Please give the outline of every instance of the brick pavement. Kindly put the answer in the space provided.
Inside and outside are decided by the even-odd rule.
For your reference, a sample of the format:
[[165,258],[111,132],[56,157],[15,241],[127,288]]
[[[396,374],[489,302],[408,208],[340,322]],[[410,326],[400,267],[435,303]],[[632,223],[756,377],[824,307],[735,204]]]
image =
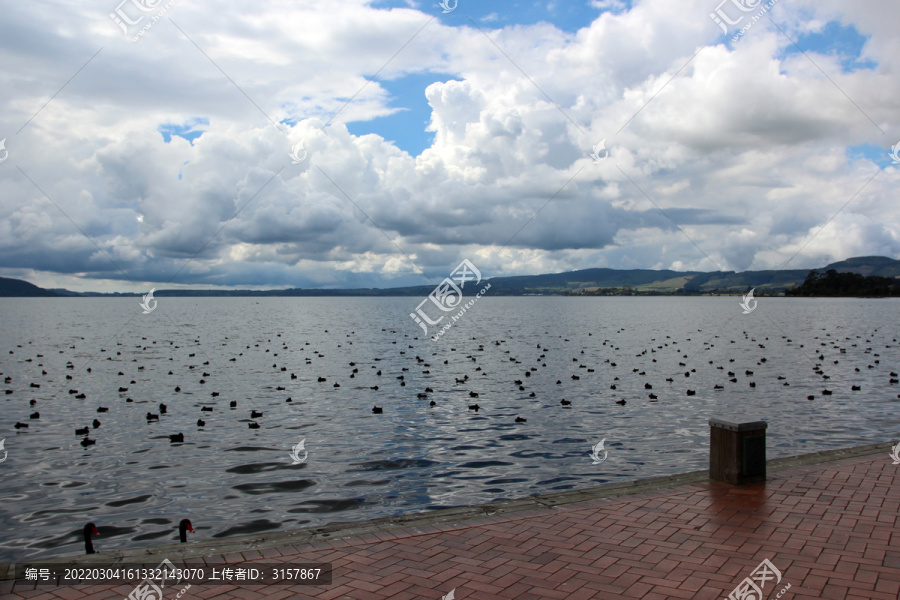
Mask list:
[[[278,586],[193,585],[180,599],[346,599],[439,600],[453,589],[458,600],[515,599],[519,600],[615,598],[723,600],[765,558],[781,572],[781,583],[767,582],[763,598],[773,598],[790,583],[782,599],[896,600],[900,594],[900,482],[898,469],[883,450],[873,454],[810,465],[794,466],[770,473],[767,483],[739,487],[708,481],[626,496],[547,505],[511,513],[487,513],[481,518],[365,533],[341,539],[258,549],[194,559],[198,561],[331,562],[335,581],[328,587]],[[0,598],[96,599],[125,598],[134,588],[130,585],[32,586],[0,580]],[[174,599],[177,591],[170,588],[164,599]]]

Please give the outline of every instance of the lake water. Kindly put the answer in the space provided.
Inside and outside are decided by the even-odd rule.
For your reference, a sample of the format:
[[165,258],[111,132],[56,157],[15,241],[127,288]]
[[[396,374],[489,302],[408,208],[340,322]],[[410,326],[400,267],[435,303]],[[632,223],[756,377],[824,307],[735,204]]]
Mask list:
[[[420,298],[159,298],[155,311],[143,315],[136,298],[0,299],[0,371],[10,393],[0,396],[0,433],[8,457],[0,465],[0,561],[83,553],[80,528],[91,520],[101,528],[97,551],[173,542],[180,519],[190,517],[200,539],[356,520],[620,482],[707,468],[710,416],[768,420],[768,458],[894,440],[900,437],[900,385],[891,384],[889,373],[900,371],[900,300],[761,298],[755,311],[743,315],[738,298],[637,297],[633,298],[497,297],[486,295],[437,341],[426,338],[410,317]],[[98,418],[102,424],[89,435],[97,444],[84,448],[74,430]],[[604,438],[607,460],[592,465],[591,447]],[[296,465],[289,453],[303,439],[308,456]],[[263,412],[258,429],[249,429],[251,409]],[[146,412],[158,413],[162,401],[169,411],[148,424]],[[184,443],[169,442],[175,433],[184,433]]]

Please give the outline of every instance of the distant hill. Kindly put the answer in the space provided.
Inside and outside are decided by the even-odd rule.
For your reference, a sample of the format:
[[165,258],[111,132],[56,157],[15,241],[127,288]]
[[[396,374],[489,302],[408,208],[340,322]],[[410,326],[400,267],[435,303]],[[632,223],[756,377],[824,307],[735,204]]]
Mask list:
[[[490,295],[584,295],[744,293],[753,287],[758,295],[773,294],[803,285],[811,269],[709,272],[637,269],[624,270],[604,268],[592,268],[561,273],[490,278]],[[156,290],[155,297],[296,297],[427,296],[435,287],[431,285],[393,288],[242,290]],[[848,258],[814,271],[834,270],[838,273],[857,273],[864,276],[876,276],[894,278],[900,277],[900,260],[876,256]],[[73,292],[63,289],[45,290],[21,280],[0,278],[0,296],[138,297],[147,292],[121,293]],[[465,288],[466,295],[473,295],[484,286],[484,281],[478,287],[470,285]]]
[[833,269],[838,273],[858,273],[864,276],[875,276],[895,278],[900,276],[900,261],[885,257],[875,256],[867,256],[847,259],[839,262],[833,263],[821,269],[816,269],[821,272],[826,272]]
[[675,281],[704,274],[700,272],[682,272],[667,270],[648,270],[644,269],[622,270],[603,268],[588,269],[554,274],[506,277],[498,277],[490,279],[492,295],[561,294],[559,293],[602,288],[621,288],[628,287],[636,289],[658,286],[664,282],[676,282],[669,285],[662,285],[662,289],[674,291],[681,286]]
[[[682,276],[670,280],[664,277],[672,271],[651,271],[662,275],[653,283],[631,286],[631,290],[638,293],[686,294],[721,293],[743,293],[755,287],[757,295],[773,294],[803,285],[811,269],[793,269],[791,270],[769,270],[737,272],[731,271],[721,272],[677,273]],[[847,259],[813,271],[823,272],[832,269],[840,273],[858,273],[864,276],[900,277],[900,261],[886,257],[871,256]],[[603,294],[608,292],[602,289],[573,290],[567,293]],[[598,286],[602,288],[611,286]]]
[[22,280],[9,278],[0,277],[0,297],[50,297],[57,296],[57,294],[48,290],[41,288]]
[[61,296],[80,296],[79,292],[74,292],[61,288],[49,288],[48,291],[52,292],[56,295]]

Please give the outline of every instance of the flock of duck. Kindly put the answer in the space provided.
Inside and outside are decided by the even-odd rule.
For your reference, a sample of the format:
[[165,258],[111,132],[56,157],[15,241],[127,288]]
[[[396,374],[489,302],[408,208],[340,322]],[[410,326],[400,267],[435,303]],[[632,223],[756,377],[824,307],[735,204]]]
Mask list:
[[[95,445],[97,440],[90,436],[103,425],[98,418],[94,418],[91,427],[86,426],[75,429],[75,435],[81,437],[80,444],[84,447]],[[727,376],[722,383],[717,383],[712,386],[712,392],[723,391],[726,383],[737,384],[739,375],[722,364],[716,365],[711,359],[708,364],[714,365],[717,370],[724,371]],[[472,387],[477,375],[486,376],[481,366],[476,366],[471,374],[465,373],[462,378],[455,377],[455,386]],[[677,341],[662,341],[651,348],[642,350],[637,357],[660,353],[669,348],[676,351]],[[162,415],[167,415],[168,406],[160,401],[157,412],[147,411],[145,417],[146,423],[159,423]],[[622,384],[619,376],[613,375],[609,389],[612,393],[611,398],[617,405],[624,406],[628,401],[624,398],[619,398],[615,393]],[[264,416],[262,411],[251,408],[247,424],[249,429],[260,429],[259,419]],[[203,417],[213,413],[216,407],[205,404],[200,407],[200,414],[196,422],[198,428],[207,427],[207,422]],[[814,363],[813,371],[826,382],[831,378],[823,369],[824,354],[817,350],[819,362]],[[653,383],[647,381],[642,384],[649,402],[658,402],[660,392],[656,392]],[[577,369],[584,369],[587,375],[595,373],[597,365],[591,368],[583,357],[577,356],[571,358],[572,362],[577,364]],[[416,394],[417,399],[430,399],[429,406],[434,408],[438,403],[430,396],[435,393],[432,387],[425,387],[423,391]],[[867,365],[867,369],[877,369],[880,363],[879,354],[870,347],[865,347],[864,354],[873,354],[873,361]],[[415,361],[422,375],[429,375],[431,366],[426,360],[417,355]],[[546,347],[539,343],[536,347],[542,353],[536,358],[542,368],[548,368],[545,360],[549,351]],[[846,353],[847,349],[838,345],[838,340],[820,341],[821,346],[831,346],[842,354]],[[674,384],[676,380],[672,376],[665,378],[665,383],[669,385],[665,393],[670,396],[677,394]],[[743,374],[747,379],[746,385],[750,388],[755,388],[757,384],[753,379],[754,371],[746,368]],[[182,432],[167,434],[171,443],[183,443],[186,435]],[[401,388],[406,386],[406,382],[408,367],[403,367],[400,374],[395,377]],[[87,400],[87,394],[71,387],[67,393],[78,400]],[[349,362],[350,370],[347,374],[348,379],[354,379],[360,374],[355,361]],[[523,379],[514,379],[512,393],[517,389],[521,392],[527,391]],[[190,364],[186,365],[186,374],[193,374],[198,366],[206,367],[211,363],[205,360],[202,365]],[[199,385],[205,385],[212,376],[211,372],[201,371],[202,373],[198,381]],[[527,380],[538,372],[538,367],[530,367],[521,374]],[[609,347],[614,353],[620,350],[610,339],[602,340],[602,346]],[[687,381],[696,372],[696,368],[691,368],[678,375]],[[647,377],[646,370],[633,367],[631,375],[639,377]],[[611,375],[618,364],[608,357],[603,363],[609,367]],[[28,429],[30,423],[17,421],[13,426],[17,430]],[[898,373],[890,370],[889,384],[898,384]],[[572,400],[559,399],[560,408],[572,408]],[[126,395],[130,388],[123,385],[116,385],[119,396]],[[776,377],[783,387],[791,386],[784,374]],[[370,411],[374,414],[384,414],[384,407],[376,404]],[[287,372],[287,367],[276,362],[271,366],[276,371]],[[28,383],[28,390],[39,390],[42,384],[34,381]],[[695,396],[698,391],[688,386],[683,392],[685,396]],[[478,404],[466,404],[469,410],[476,412],[485,408]],[[14,384],[12,376],[1,374],[4,378],[4,382],[7,386]],[[477,399],[481,396],[479,392],[468,390],[469,399]],[[106,406],[98,406],[95,411],[101,414],[109,412],[110,408]],[[183,391],[180,383],[173,387],[174,398]],[[39,421],[41,412],[36,411],[30,414],[31,421]],[[328,377],[317,375],[316,383],[328,383]],[[368,388],[374,392],[380,392],[385,386],[373,385]],[[832,395],[833,391],[825,387],[819,392],[824,396]],[[231,400],[228,407],[232,410],[238,409],[237,400]],[[850,385],[850,392],[862,391],[861,385]],[[572,381],[579,381],[583,375],[572,373],[570,377]],[[478,358],[470,353],[465,360],[477,363]],[[317,350],[312,350],[312,355],[322,359],[326,357]],[[11,395],[19,391],[14,388],[4,389],[6,395]],[[39,353],[34,358],[30,357],[23,360],[31,363],[35,358],[40,359],[45,356]],[[519,423],[528,422],[523,416],[516,416],[514,422]],[[766,357],[762,356],[757,359],[756,365],[761,365],[767,361]],[[515,357],[509,357],[509,361],[518,365],[523,361]],[[277,357],[279,352],[272,352],[272,346],[263,351]],[[42,362],[37,365],[42,368],[42,376],[49,375]],[[241,352],[235,357],[229,358],[232,363],[245,355]],[[298,375],[294,372],[290,372],[290,381],[298,380]],[[212,391],[209,397],[214,398],[221,396],[219,391]],[[73,370],[75,365],[70,360],[66,365],[66,369]],[[477,352],[485,352],[484,344],[478,344]],[[65,377],[66,381],[73,381],[74,375],[67,373]],[[30,398],[29,403],[32,408],[37,405],[37,400]],[[312,364],[312,359],[307,355],[304,360],[306,365]],[[492,343],[497,346],[504,344],[506,340],[497,340]],[[746,339],[756,342],[747,332],[743,332]],[[382,370],[378,369],[374,376],[382,378]],[[340,382],[332,382],[332,388],[340,388]],[[809,400],[815,400],[815,394],[810,394],[805,397]],[[280,350],[284,351],[290,348],[283,342]],[[130,397],[125,397],[124,402],[129,403],[135,401]],[[286,390],[285,386],[279,385],[275,390],[280,391]],[[789,337],[781,336],[789,344],[793,342]],[[89,366],[84,372],[91,374],[94,370]],[[127,377],[123,371],[118,371],[118,377]],[[535,391],[531,391],[528,397],[533,398],[537,395]],[[144,371],[145,366],[137,366],[137,372]],[[841,341],[852,342],[855,340],[848,337]],[[766,344],[758,343],[759,349],[764,349]],[[289,403],[294,400],[288,396],[284,401]],[[557,378],[556,385],[560,386],[564,383]],[[679,366],[686,367],[686,362],[678,362]],[[190,353],[188,358],[194,358],[197,353]],[[858,347],[858,343],[850,343],[850,347]],[[136,383],[135,379],[130,379],[130,386]],[[682,359],[689,359],[688,354],[683,354]],[[396,390],[400,395],[407,395],[401,390]],[[835,359],[832,364],[839,365],[839,360]],[[449,365],[449,359],[443,361],[444,365]],[[715,346],[707,341],[704,346]],[[728,362],[732,363],[736,360],[729,357]],[[174,372],[170,370],[167,375],[174,376]],[[405,355],[406,351],[400,351],[399,355]],[[169,345],[180,348],[170,341]],[[866,338],[865,343],[871,343],[870,339]],[[804,349],[804,344],[799,344],[800,349]],[[371,368],[376,369],[376,365],[372,363]],[[653,363],[657,362],[657,358],[652,358]],[[260,344],[256,342],[255,347],[259,348]],[[856,366],[855,371],[859,372],[860,368]],[[671,340],[670,336],[666,336],[666,340]],[[9,354],[16,354],[11,349]],[[248,344],[246,350],[252,349]],[[281,332],[275,337],[281,337]],[[200,340],[194,340],[198,345]],[[107,351],[101,348],[101,353]],[[580,350],[583,356],[585,350]],[[658,389],[661,383],[656,383]],[[116,355],[121,356],[120,350]],[[685,341],[692,341],[689,337]],[[568,338],[563,342],[570,342]],[[657,342],[655,338],[650,342]],[[158,344],[155,340],[151,344]],[[379,357],[374,361],[381,361]],[[268,344],[273,341],[268,339]],[[146,345],[141,349],[146,350]],[[456,350],[451,348],[451,353]],[[391,331],[392,335],[397,331]],[[826,338],[832,334],[826,334]],[[855,337],[862,339],[860,335]],[[732,339],[730,343],[736,343]],[[410,350],[414,346],[409,345]],[[625,331],[621,329],[618,333]],[[508,350],[504,353],[509,354]]]
[[[341,370],[319,350],[309,348],[309,341],[300,348],[304,355],[302,367],[295,358],[290,368],[278,354],[292,350],[279,332],[275,337],[249,345],[227,360],[232,363],[252,358],[251,353],[270,354],[274,361],[271,367],[276,392],[285,392],[284,402],[291,403],[294,399],[287,395],[288,387],[312,397],[329,388],[335,389],[367,379],[372,385],[357,385],[355,389],[369,397],[388,396],[428,401],[428,407],[433,408],[440,402],[455,402],[454,397],[465,396],[467,409],[476,413],[489,409],[495,396],[520,395],[525,398],[537,398],[539,390],[545,398],[554,378],[557,395],[550,402],[565,410],[576,408],[578,404],[593,406],[607,400],[620,406],[643,399],[632,390],[642,388],[646,402],[653,403],[663,400],[673,401],[680,395],[691,397],[697,395],[698,386],[687,384],[696,376],[697,368],[688,368],[688,361],[697,362],[702,352],[711,350],[718,342],[719,335],[710,337],[699,350],[687,354],[669,335],[659,339],[651,338],[649,346],[634,355],[640,367],[619,368],[616,361],[624,361],[623,353],[612,339],[605,339],[599,344],[592,344],[589,349],[612,356],[603,360],[586,358],[584,348],[565,359],[557,357],[565,352],[570,339],[559,336],[560,342],[553,342],[547,333],[547,341],[537,343],[532,356],[512,356],[510,350],[503,350],[506,340],[492,340],[492,350],[472,337],[474,350],[461,359],[455,348],[438,348],[447,356],[438,367],[439,375],[430,378],[432,366],[428,359],[414,354],[415,346],[409,342],[396,358],[409,365],[396,369],[397,361],[390,361],[392,373],[382,373],[389,369],[378,364],[385,357],[377,357],[368,361],[358,358],[349,361]],[[2,373],[7,401],[16,401],[24,395],[37,394],[42,395],[40,410],[53,410],[53,400],[65,395],[83,402],[86,410],[91,400],[88,394],[76,388],[79,381],[92,377],[89,388],[104,386],[110,389],[102,394],[106,406],[94,403],[96,414],[103,415],[122,407],[109,401],[117,397],[124,404],[135,402],[129,395],[129,387],[136,384],[135,376],[146,369],[144,365],[136,364],[130,376],[120,369],[114,378],[111,370],[105,383],[93,375],[93,367],[86,367],[82,373],[75,374],[75,364],[70,360],[65,365],[64,385],[46,370],[43,354],[28,353],[27,358],[19,356],[26,351],[19,344],[15,350],[9,350],[10,360],[37,364],[43,379],[28,382],[27,386]],[[174,379],[167,401],[183,412],[191,405],[198,411],[196,428],[205,428],[216,424],[207,420],[218,414],[220,392],[212,387],[234,387],[230,377],[215,376],[209,360],[201,361],[192,351],[180,372],[168,369],[167,376]],[[829,369],[837,369],[841,356],[852,350],[857,355],[861,344],[872,344],[870,337],[875,337],[876,329],[867,336],[845,337],[839,341],[829,333],[813,338],[819,343],[819,348],[807,348],[782,335],[782,342],[810,358],[813,372],[823,381],[822,397],[834,393],[827,386],[831,375],[826,372],[825,350],[834,353]],[[706,395],[724,391],[729,384],[753,390],[757,385],[754,369],[768,362],[763,352],[769,337],[759,340],[743,331],[745,341],[756,344],[759,356],[752,358],[746,355],[736,354],[744,362],[749,360],[755,363],[739,373],[733,357],[720,358],[720,364],[708,359],[708,364],[720,373],[718,382],[701,392]],[[90,425],[75,428],[74,432],[84,449],[96,445],[101,436],[101,421],[95,417]],[[227,408],[247,423],[248,429],[259,430],[264,416],[263,411],[253,408],[240,412],[237,400],[229,400]],[[169,408],[167,404],[159,402],[156,411],[147,411],[143,418],[148,425],[165,423]],[[646,369],[661,370],[651,366],[664,358],[674,368],[675,361],[681,369],[662,380],[662,375],[648,375]],[[867,357],[865,368],[874,372],[882,369],[879,353],[870,345],[861,350],[863,356]],[[577,382],[583,379],[595,378],[596,383],[581,384],[572,392],[579,396],[578,401],[560,397],[567,388],[562,378]],[[314,359],[325,359],[329,370],[326,374],[297,373],[304,366],[312,365]],[[509,378],[505,391],[497,377],[490,378],[479,360],[492,368],[505,373],[520,373]],[[444,386],[437,394],[430,385],[411,393],[404,390],[408,379],[416,384],[420,381],[427,381],[436,386]],[[100,534],[92,522],[83,527],[86,551],[93,552],[91,536]],[[13,427],[23,433],[32,425],[40,423],[41,413],[37,410],[30,415],[30,422],[15,422]],[[135,349],[135,357],[154,345],[166,347],[165,340],[149,341],[144,338]],[[166,434],[171,444],[183,444],[190,434],[179,431]],[[547,365],[548,357],[555,354],[556,362],[571,360],[567,368],[560,366],[557,370]],[[122,363],[127,360],[119,349],[114,359],[105,349],[100,349],[100,357],[107,352],[107,360]],[[184,519],[179,526],[182,543],[186,539],[185,530],[193,532],[190,521]],[[898,372],[891,370],[885,380],[891,385],[898,383]],[[777,381],[785,388],[791,387],[786,374],[777,374]],[[376,403],[371,410],[372,414],[384,415],[386,406]],[[610,393],[599,392],[600,380],[605,379]],[[46,394],[48,383],[64,389]],[[174,355],[181,348],[172,341],[167,341]],[[486,406],[468,402],[476,399],[483,403],[482,395],[488,396]],[[513,423],[527,423],[525,416],[516,415]],[[363,362],[370,363],[367,374],[359,372]],[[862,385],[851,385],[849,392],[862,392]],[[208,390],[209,402],[200,400],[202,390]],[[32,410],[40,403],[33,398],[27,401]],[[383,330],[387,337],[398,335],[396,331]],[[616,331],[632,342],[623,328]],[[808,394],[806,400],[814,400],[817,394]],[[530,360],[535,366],[519,366]],[[260,364],[260,357],[255,357],[256,364]],[[184,393],[182,385],[191,390]],[[230,343],[226,336],[223,346]],[[333,381],[339,369],[338,381]],[[200,346],[199,340],[193,340],[194,344]],[[430,356],[438,356],[438,352],[432,352]],[[585,394],[585,389],[596,390]],[[737,340],[728,340],[729,346]],[[432,342],[425,341],[426,348]],[[535,384],[540,380],[544,386]],[[193,386],[188,378],[196,382]],[[724,354],[719,352],[709,356]]]

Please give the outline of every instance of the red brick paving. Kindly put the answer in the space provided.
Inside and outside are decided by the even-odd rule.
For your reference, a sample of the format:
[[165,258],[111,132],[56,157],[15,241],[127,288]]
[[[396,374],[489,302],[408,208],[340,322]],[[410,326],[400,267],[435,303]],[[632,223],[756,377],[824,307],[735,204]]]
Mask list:
[[[896,600],[900,594],[900,470],[882,453],[809,466],[795,467],[771,473],[766,483],[737,487],[713,481],[613,499],[594,500],[449,524],[400,529],[327,542],[248,551],[245,556],[266,562],[332,562],[334,582],[328,587],[278,586],[193,585],[181,599],[284,599],[437,600],[454,589],[457,600],[507,599],[530,600],[612,598],[722,600],[767,557],[782,574],[782,582],[764,587],[764,598],[772,598],[788,584],[792,585],[781,599]],[[128,585],[37,587],[0,581],[0,598],[78,599],[124,598],[134,588]],[[170,589],[164,598],[172,600],[177,593]],[[207,558],[211,562],[221,562],[223,555]],[[239,561],[238,552],[226,556]]]

